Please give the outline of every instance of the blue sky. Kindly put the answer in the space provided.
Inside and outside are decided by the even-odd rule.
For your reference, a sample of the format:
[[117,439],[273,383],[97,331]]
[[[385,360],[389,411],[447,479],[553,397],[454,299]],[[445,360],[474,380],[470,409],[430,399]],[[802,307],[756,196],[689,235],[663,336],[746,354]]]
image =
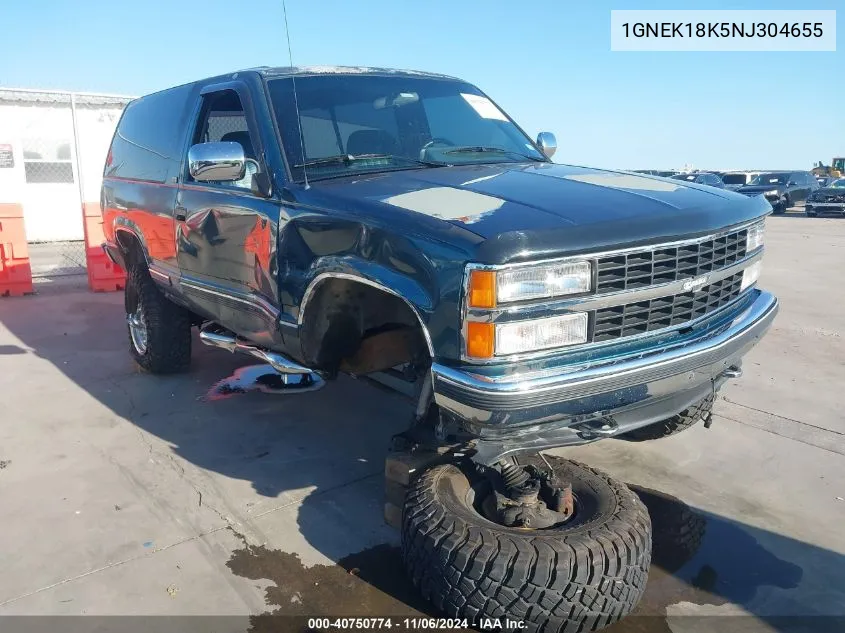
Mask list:
[[[845,43],[834,53],[627,53],[610,51],[610,9],[842,9],[842,1],[818,0],[808,7],[799,2],[703,2],[607,2],[468,0],[287,0],[295,64],[368,65],[420,69],[460,76],[484,89],[532,135],[546,129],[558,137],[557,162],[620,168],[674,168],[690,163],[703,168],[810,168],[813,162],[845,154]],[[136,95],[231,70],[260,65],[288,65],[281,0],[230,0],[117,2],[113,0],[4,0],[0,9],[4,48],[0,58],[0,86],[61,89]],[[842,32],[844,8],[836,17]]]

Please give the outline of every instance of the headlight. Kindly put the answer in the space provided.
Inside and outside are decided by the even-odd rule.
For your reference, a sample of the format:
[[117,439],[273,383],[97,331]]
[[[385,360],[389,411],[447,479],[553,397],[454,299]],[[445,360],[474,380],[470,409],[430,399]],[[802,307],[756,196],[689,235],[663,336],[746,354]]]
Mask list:
[[751,226],[747,230],[747,234],[746,253],[750,253],[763,245],[765,224],[764,221]]
[[778,190],[771,190],[764,193],[765,196],[779,196],[779,194]]
[[760,275],[762,262],[759,260],[744,270],[741,285],[741,291],[742,291],[749,287],[757,281]]
[[470,271],[468,294],[468,306],[475,308],[494,308],[499,304],[536,299],[555,297],[588,292],[592,289],[592,267],[589,261],[575,261],[510,268],[497,271],[475,270]]
[[583,343],[587,342],[587,330],[588,318],[586,313],[571,313],[565,315],[548,318],[512,322],[499,324],[475,322],[467,323],[467,355],[474,358],[486,358],[531,352]]

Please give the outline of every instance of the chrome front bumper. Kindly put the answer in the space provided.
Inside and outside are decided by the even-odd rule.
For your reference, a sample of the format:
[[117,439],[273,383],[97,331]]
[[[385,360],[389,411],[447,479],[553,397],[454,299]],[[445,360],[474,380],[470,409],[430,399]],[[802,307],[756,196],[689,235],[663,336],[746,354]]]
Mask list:
[[[778,301],[771,293],[755,290],[749,304],[731,320],[680,344],[607,361],[576,366],[561,364],[537,373],[491,377],[473,373],[469,369],[433,364],[432,373],[436,404],[455,416],[465,430],[480,438],[499,439],[541,434],[554,446],[590,441],[600,436],[621,433],[672,416],[715,391],[740,364],[742,356],[756,344],[770,326],[778,310]],[[611,421],[610,431],[602,431],[601,421]],[[549,431],[563,433],[555,439]]]

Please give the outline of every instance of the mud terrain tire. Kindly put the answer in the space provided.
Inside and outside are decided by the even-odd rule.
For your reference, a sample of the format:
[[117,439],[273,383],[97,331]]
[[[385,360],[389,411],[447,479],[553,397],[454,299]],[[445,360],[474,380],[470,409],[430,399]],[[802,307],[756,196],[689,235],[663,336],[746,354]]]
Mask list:
[[413,584],[446,615],[479,623],[483,617],[525,621],[527,631],[559,632],[594,631],[621,619],[638,604],[645,589],[651,556],[651,522],[645,507],[630,489],[599,471],[568,460],[555,460],[557,477],[571,482],[576,506],[574,517],[561,526],[538,530],[511,528],[488,521],[475,507],[484,493],[484,477],[469,475],[455,465],[441,465],[424,472],[410,487],[403,512],[402,545],[404,561]]
[[709,414],[715,401],[712,395],[707,397],[676,415],[664,420],[628,432],[619,436],[622,439],[635,442],[659,439],[679,433],[691,427]]
[[142,323],[146,332],[145,345],[140,345],[133,336],[132,323],[128,324],[130,354],[142,368],[154,374],[164,374],[180,372],[188,369],[191,357],[191,316],[188,311],[170,301],[159,291],[146,268],[137,264],[130,269],[125,290],[125,305],[128,322],[135,314]]

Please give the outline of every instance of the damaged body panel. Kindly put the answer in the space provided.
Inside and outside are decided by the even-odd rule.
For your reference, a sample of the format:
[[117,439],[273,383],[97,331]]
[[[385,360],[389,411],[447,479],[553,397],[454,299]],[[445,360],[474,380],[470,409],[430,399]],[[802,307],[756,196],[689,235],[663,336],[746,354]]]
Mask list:
[[769,327],[777,311],[777,299],[756,286],[763,249],[763,219],[772,209],[765,199],[659,177],[551,163],[555,140],[544,132],[535,143],[476,86],[446,76],[381,69],[320,67],[309,69],[253,69],[177,87],[132,102],[120,120],[105,167],[102,201],[107,253],[125,268],[143,267],[162,295],[190,313],[190,323],[203,326],[203,342],[265,359],[281,373],[367,374],[401,367],[421,395],[415,419],[432,423],[435,442],[470,445],[480,462],[490,463],[515,452],[594,441],[664,420],[713,395]]

